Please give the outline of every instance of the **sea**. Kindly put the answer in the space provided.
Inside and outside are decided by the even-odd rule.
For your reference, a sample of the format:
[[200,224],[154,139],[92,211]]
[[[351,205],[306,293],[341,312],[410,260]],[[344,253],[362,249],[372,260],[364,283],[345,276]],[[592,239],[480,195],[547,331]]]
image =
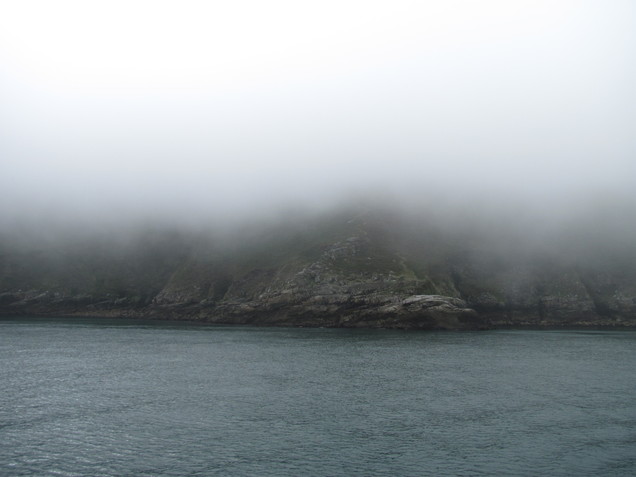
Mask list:
[[636,331],[536,330],[503,330],[472,332],[444,332],[215,326],[192,323],[95,319],[4,317],[0,322],[0,475],[5,476],[551,476],[636,476]]

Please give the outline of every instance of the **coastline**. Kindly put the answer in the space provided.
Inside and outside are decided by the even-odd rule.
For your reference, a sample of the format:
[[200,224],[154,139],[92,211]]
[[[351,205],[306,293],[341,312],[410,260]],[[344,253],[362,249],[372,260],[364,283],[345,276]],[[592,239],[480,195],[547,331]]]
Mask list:
[[357,320],[345,319],[342,315],[334,314],[297,316],[288,314],[283,309],[275,313],[264,312],[260,318],[257,310],[246,313],[215,313],[215,307],[203,307],[199,305],[189,305],[126,307],[108,307],[98,308],[94,305],[81,307],[47,306],[40,304],[36,306],[0,306],[0,318],[21,318],[25,317],[42,318],[130,319],[150,321],[186,322],[215,325],[244,325],[272,327],[340,328],[363,329],[389,329],[443,331],[521,330],[636,330],[636,320],[623,317],[600,317],[593,319],[588,316],[580,318],[570,317],[566,320],[546,319],[538,315],[527,314],[508,316],[504,313],[469,313],[471,320],[462,322],[457,320],[436,321],[431,319],[424,314],[417,316],[401,320],[393,316],[380,317],[373,320]]

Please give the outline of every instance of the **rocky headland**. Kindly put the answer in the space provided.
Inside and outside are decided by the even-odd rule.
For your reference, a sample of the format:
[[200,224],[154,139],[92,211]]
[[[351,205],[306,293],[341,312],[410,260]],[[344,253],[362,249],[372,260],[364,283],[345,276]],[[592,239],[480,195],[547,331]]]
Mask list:
[[216,323],[293,326],[358,327],[442,330],[472,330],[499,327],[636,327],[636,261],[629,247],[618,250],[613,245],[597,251],[595,257],[571,244],[564,248],[533,246],[514,237],[494,242],[486,235],[473,235],[428,225],[413,227],[389,218],[364,214],[352,217],[343,215],[298,226],[276,227],[246,234],[241,239],[217,240],[175,232],[148,230],[121,244],[102,238],[85,239],[72,243],[26,244],[5,239],[0,258],[0,315],[98,316],[188,320]]

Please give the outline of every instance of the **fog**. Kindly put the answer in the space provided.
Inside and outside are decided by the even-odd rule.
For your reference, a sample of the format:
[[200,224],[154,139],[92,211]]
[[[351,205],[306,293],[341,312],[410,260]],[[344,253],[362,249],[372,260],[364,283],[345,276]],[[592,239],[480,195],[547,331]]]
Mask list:
[[331,208],[355,201],[425,210],[473,220],[506,211],[507,216],[524,215],[528,224],[565,222],[592,212],[590,220],[612,210],[616,223],[633,223],[636,200],[636,5],[632,0],[434,1],[211,2],[195,1],[125,1],[89,2],[61,0],[5,2],[0,6],[0,220],[4,228],[21,223],[105,224],[109,227],[132,222],[224,223]]

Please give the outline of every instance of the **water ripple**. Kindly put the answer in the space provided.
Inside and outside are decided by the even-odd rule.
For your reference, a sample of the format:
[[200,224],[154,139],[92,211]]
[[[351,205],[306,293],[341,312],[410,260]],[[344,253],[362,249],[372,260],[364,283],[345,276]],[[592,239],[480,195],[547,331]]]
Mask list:
[[311,330],[169,326],[99,326],[99,320],[80,325],[54,320],[29,327],[22,322],[0,321],[0,377],[4,385],[0,400],[0,475],[84,476],[323,475],[472,475],[600,475],[619,476],[636,474],[636,333],[506,332],[464,333],[406,333],[389,331]]

